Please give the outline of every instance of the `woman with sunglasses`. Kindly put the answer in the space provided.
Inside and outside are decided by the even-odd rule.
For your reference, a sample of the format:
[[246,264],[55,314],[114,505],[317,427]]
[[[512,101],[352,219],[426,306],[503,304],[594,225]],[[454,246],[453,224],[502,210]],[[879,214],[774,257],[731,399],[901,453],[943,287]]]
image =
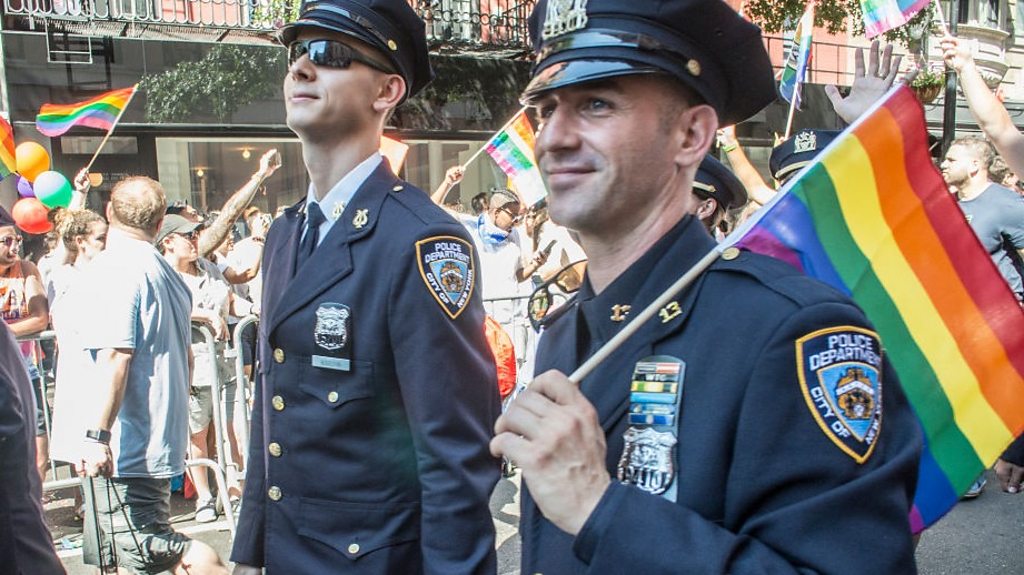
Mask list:
[[[197,459],[209,457],[208,434],[214,420],[213,409],[217,406],[212,397],[213,378],[217,377],[221,383],[225,417],[225,428],[231,449],[232,461],[242,462],[233,423],[233,408],[237,386],[232,377],[232,366],[225,356],[226,344],[230,333],[226,322],[230,312],[242,317],[251,312],[252,303],[236,296],[216,264],[199,256],[198,242],[201,225],[177,215],[167,215],[157,236],[157,247],[185,282],[192,295],[192,322],[207,326],[217,340],[215,353],[212,357],[205,339],[193,330],[192,349],[195,360],[189,406],[190,456]],[[206,471],[202,470],[191,474],[197,493],[195,520],[200,523],[213,522],[217,517],[216,500],[212,493]],[[229,467],[227,477],[229,498],[237,508],[241,495],[241,487],[236,468]]]

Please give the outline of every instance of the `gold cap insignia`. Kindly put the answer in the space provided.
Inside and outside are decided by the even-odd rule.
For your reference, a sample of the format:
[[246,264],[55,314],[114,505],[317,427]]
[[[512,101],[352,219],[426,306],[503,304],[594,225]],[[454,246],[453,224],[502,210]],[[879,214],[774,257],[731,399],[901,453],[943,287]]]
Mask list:
[[542,39],[547,40],[574,31],[585,28],[587,23],[586,7],[588,0],[551,0],[547,6],[542,33]]
[[699,62],[695,59],[689,59],[686,64],[686,68],[689,73],[695,77],[700,76],[702,68]]
[[395,41],[390,39],[389,39],[387,43],[389,49],[393,51],[397,51],[398,47]]

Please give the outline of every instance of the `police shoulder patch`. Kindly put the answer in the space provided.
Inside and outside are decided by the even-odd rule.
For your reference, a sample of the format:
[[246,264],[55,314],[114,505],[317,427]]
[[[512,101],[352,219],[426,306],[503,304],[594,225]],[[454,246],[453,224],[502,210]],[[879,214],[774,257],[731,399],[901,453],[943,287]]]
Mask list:
[[473,260],[472,245],[465,240],[454,236],[435,236],[416,242],[416,259],[421,277],[437,302],[451,319],[456,319],[468,305],[475,286],[475,273]]
[[796,340],[796,356],[798,377],[802,392],[813,417],[829,439],[858,463],[863,463],[870,457],[879,435],[882,421],[882,353],[878,335],[870,330],[853,326],[838,326],[813,332]]

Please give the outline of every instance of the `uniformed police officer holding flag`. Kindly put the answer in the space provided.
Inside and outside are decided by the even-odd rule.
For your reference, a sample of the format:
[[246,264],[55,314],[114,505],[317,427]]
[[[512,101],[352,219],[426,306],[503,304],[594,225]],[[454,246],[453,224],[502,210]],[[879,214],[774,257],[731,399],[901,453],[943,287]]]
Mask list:
[[542,119],[535,152],[548,185],[551,220],[576,231],[589,258],[585,281],[574,302],[549,321],[537,355],[538,376],[498,421],[491,452],[514,459],[522,471],[522,573],[566,574],[757,573],[911,573],[915,571],[909,519],[922,440],[916,422],[870,323],[850,299],[773,259],[731,249],[577,385],[566,377],[716,245],[693,214],[698,200],[691,190],[693,178],[719,127],[747,119],[774,99],[772,72],[759,30],[720,0],[540,0],[530,21],[537,57],[525,97]]
[[289,69],[283,84],[288,126],[299,136],[311,184],[306,200],[288,209],[273,225],[266,240],[259,373],[246,489],[232,559],[241,565],[235,572],[293,575],[341,573],[404,574],[494,573],[495,569],[494,527],[487,504],[499,474],[499,462],[487,451],[492,427],[499,411],[494,363],[484,337],[477,257],[464,228],[430,201],[426,194],[396,177],[378,152],[384,123],[391,110],[431,81],[423,23],[405,0],[323,0],[304,2],[299,19],[281,29],[280,40],[288,49]]

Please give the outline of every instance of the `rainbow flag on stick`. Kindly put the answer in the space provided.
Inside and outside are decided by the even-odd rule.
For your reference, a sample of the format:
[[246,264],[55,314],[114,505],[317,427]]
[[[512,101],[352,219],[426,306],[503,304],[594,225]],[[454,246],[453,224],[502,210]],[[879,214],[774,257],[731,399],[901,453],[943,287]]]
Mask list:
[[43,104],[37,117],[36,126],[39,132],[50,137],[60,136],[76,125],[100,129],[110,132],[113,128],[136,92],[137,84],[130,87],[108,92],[77,104]]
[[12,127],[6,119],[0,118],[0,181],[16,171],[16,150]]
[[911,522],[916,533],[931,525],[953,507],[975,478],[1024,430],[1024,313],[930,160],[923,109],[908,87],[900,86],[836,140],[770,203],[733,234],[723,245],[737,245],[782,259],[853,297],[874,324],[924,431],[926,445],[920,464],[919,482]]
[[520,111],[505,127],[494,135],[484,146],[486,151],[512,181],[521,200],[528,206],[533,206],[547,196],[547,191],[533,153],[535,139],[533,129],[524,111]]
[[916,14],[933,0],[861,0],[861,5],[866,35],[869,39],[905,24]]
[[809,3],[794,32],[793,43],[780,77],[779,92],[782,98],[799,110],[801,101],[800,88],[805,80],[808,67],[811,57],[811,53],[814,19],[814,3]]

